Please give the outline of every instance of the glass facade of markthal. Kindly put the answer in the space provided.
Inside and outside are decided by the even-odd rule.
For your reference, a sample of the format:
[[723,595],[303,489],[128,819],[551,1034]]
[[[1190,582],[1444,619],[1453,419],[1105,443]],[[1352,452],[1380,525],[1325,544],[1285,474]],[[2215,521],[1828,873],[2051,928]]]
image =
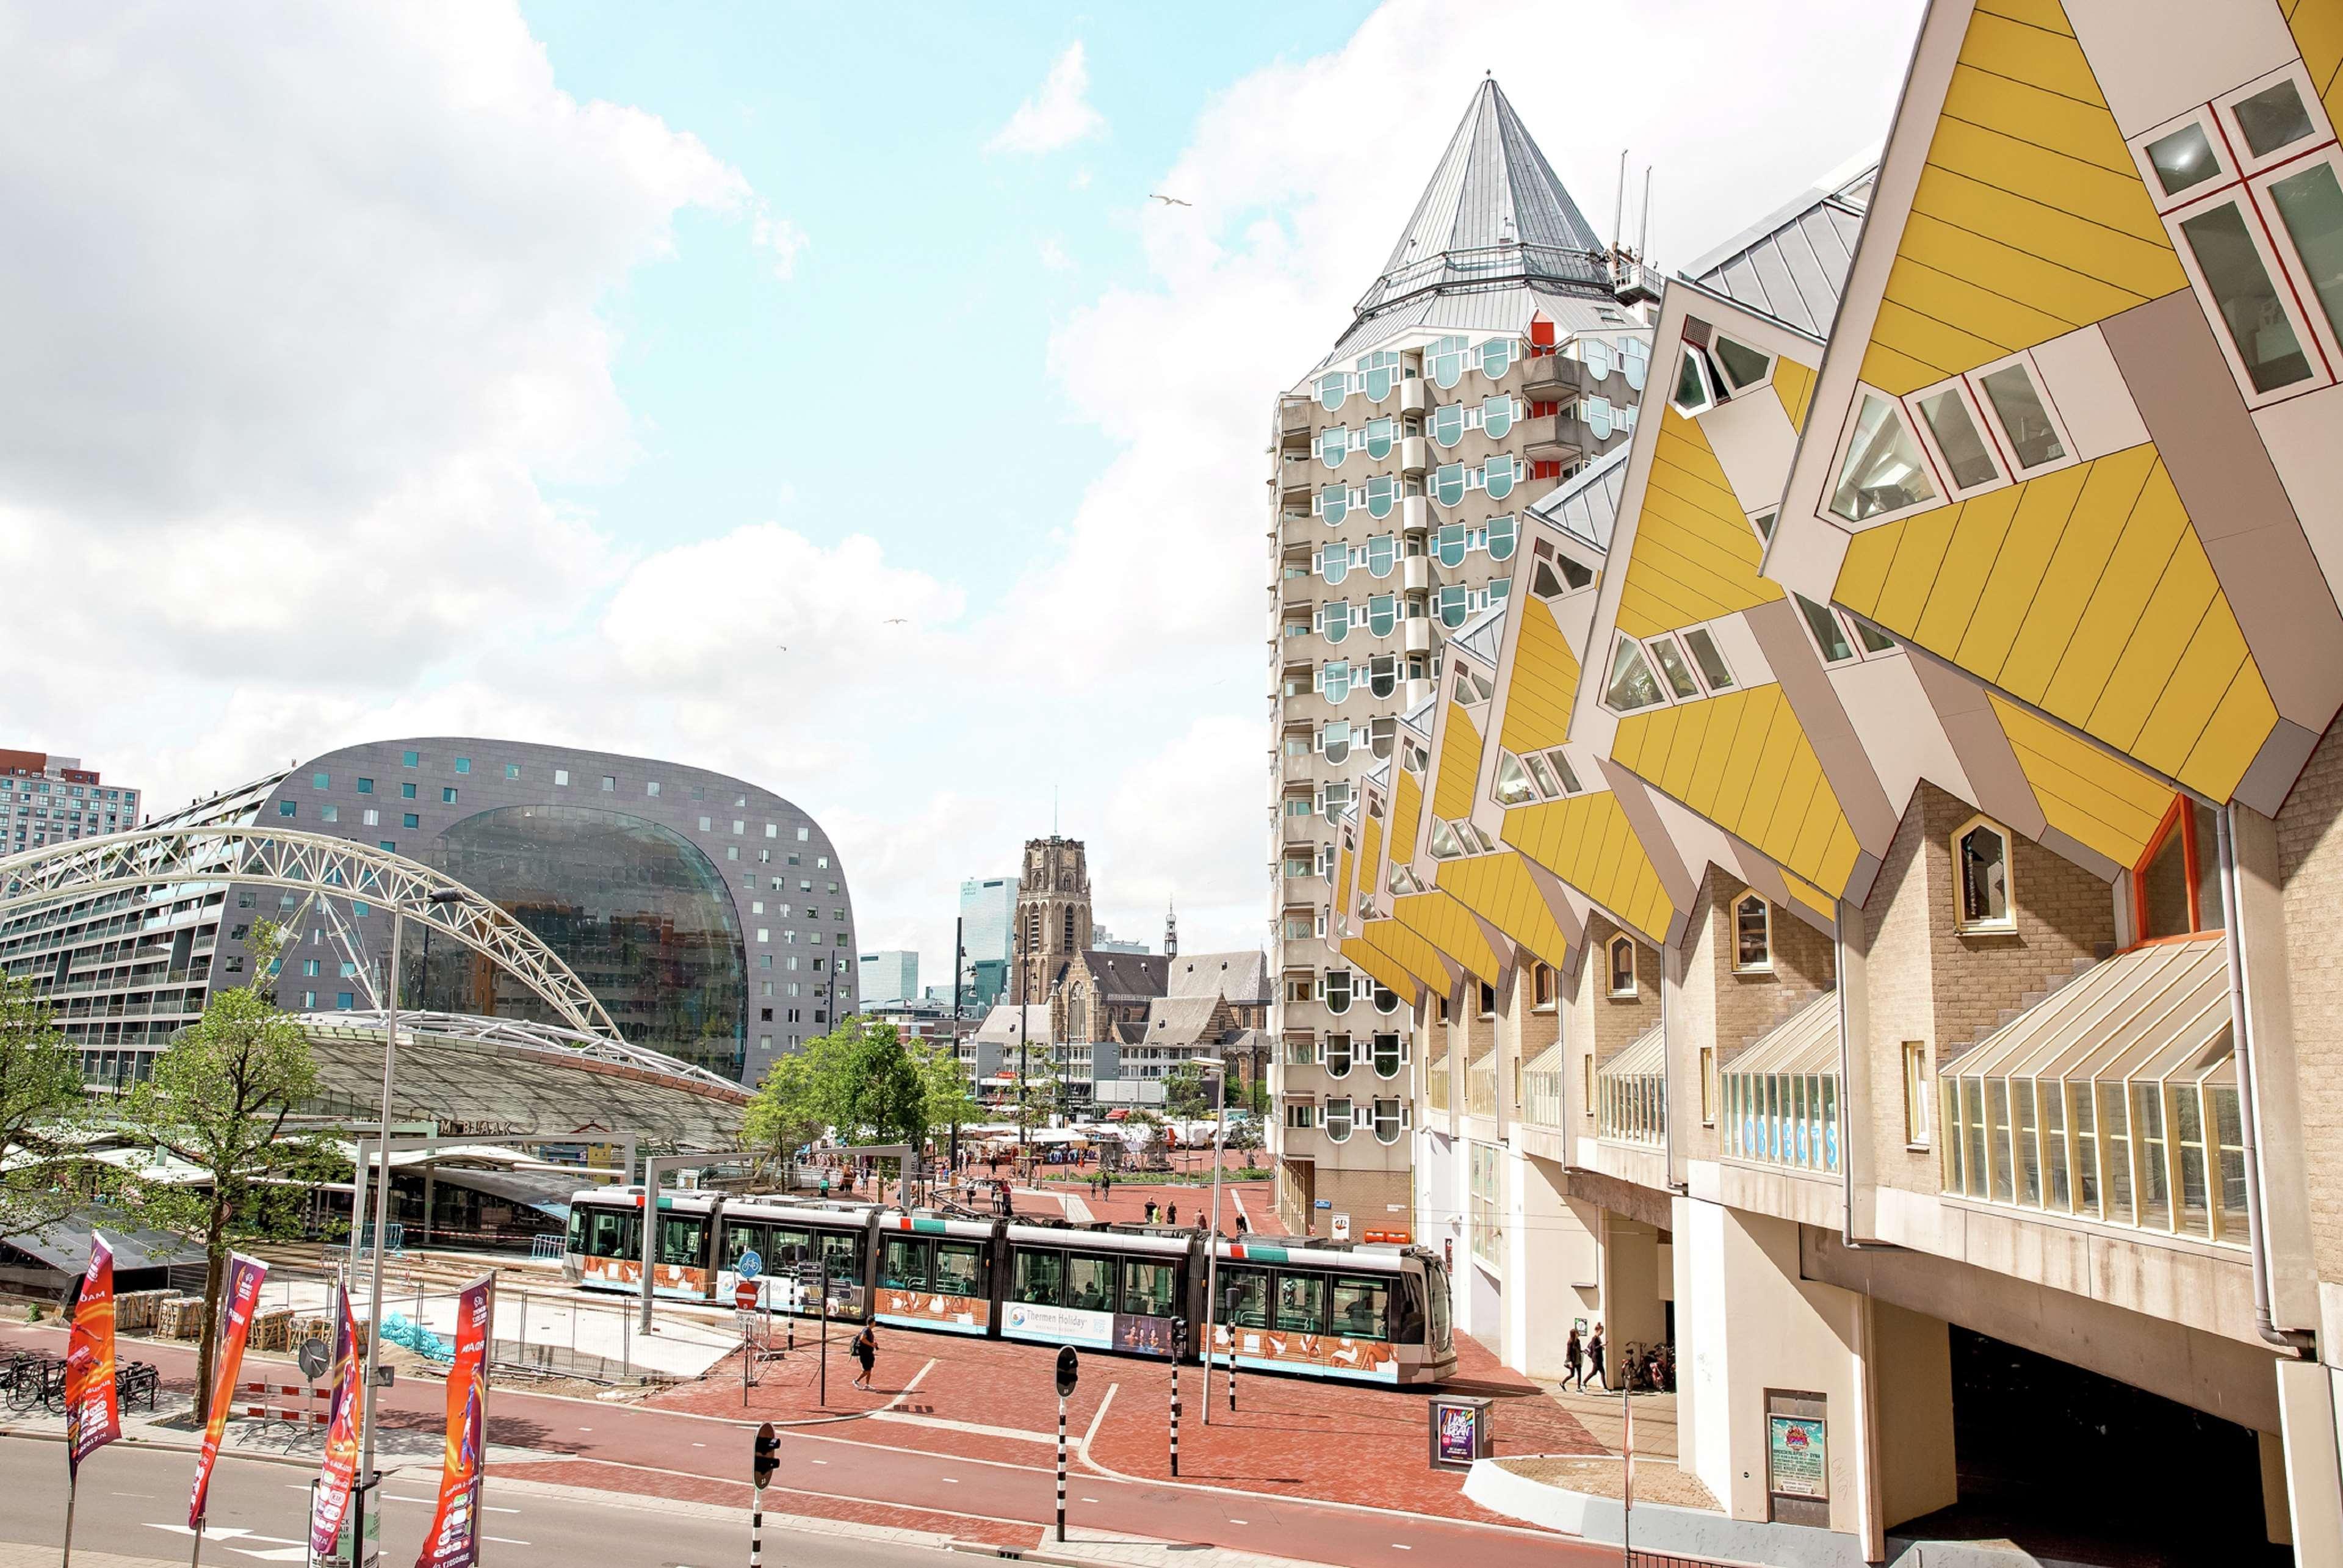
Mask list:
[[[629,1044],[753,1085],[774,1060],[830,1027],[833,994],[850,994],[856,940],[847,878],[827,833],[792,802],[736,778],[672,762],[487,738],[418,738],[363,744],[327,753],[149,825],[222,823],[345,839],[426,865],[508,911],[576,973]],[[0,968],[37,980],[95,1082],[135,1082],[176,1030],[196,1018],[212,987],[246,982],[254,925],[270,919],[293,928],[277,980],[279,1003],[303,1014],[372,1011],[389,1000],[390,917],[364,900],[228,882],[103,893],[0,918]],[[410,920],[399,967],[400,1008],[555,1024],[562,1020],[511,970]]]

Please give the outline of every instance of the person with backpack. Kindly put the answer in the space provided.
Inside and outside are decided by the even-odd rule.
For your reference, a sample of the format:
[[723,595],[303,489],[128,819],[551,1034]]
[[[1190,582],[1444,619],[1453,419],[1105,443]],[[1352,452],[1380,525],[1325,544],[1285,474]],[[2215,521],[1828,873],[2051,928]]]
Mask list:
[[875,1325],[866,1322],[850,1343],[850,1352],[861,1370],[852,1382],[855,1388],[870,1391],[875,1362]]

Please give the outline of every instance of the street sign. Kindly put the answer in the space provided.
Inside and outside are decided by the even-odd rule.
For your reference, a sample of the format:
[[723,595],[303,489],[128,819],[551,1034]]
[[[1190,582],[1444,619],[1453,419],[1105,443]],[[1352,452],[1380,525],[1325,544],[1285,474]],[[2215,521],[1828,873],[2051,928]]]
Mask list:
[[1056,1392],[1061,1398],[1071,1397],[1075,1391],[1079,1375],[1078,1358],[1072,1346],[1061,1347],[1055,1364],[1055,1381]]
[[820,1261],[801,1261],[797,1268],[797,1278],[801,1288],[808,1290],[819,1290],[824,1285],[824,1266]]
[[753,1481],[755,1487],[759,1493],[767,1487],[778,1467],[779,1444],[773,1422],[763,1422],[754,1441]]
[[762,1264],[760,1256],[754,1249],[743,1252],[736,1262],[735,1271],[739,1279],[744,1282],[756,1279],[761,1273]]
[[758,1282],[751,1278],[745,1278],[736,1282],[735,1294],[736,1309],[742,1312],[753,1312],[759,1307],[760,1292]]

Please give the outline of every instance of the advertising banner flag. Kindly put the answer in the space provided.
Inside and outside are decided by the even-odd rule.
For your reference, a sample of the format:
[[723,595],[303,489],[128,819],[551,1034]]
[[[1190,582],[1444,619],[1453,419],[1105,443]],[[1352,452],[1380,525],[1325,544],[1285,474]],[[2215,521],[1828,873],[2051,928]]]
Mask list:
[[464,1289],[459,1300],[453,1361],[447,1378],[446,1434],[442,1477],[435,1516],[417,1561],[417,1568],[471,1568],[478,1561],[478,1509],[484,1458],[488,1342],[491,1319],[494,1280],[490,1275]]
[[200,1530],[204,1517],[208,1483],[232,1405],[238,1371],[268,1265],[258,1260],[231,1253],[226,1288],[226,1318],[217,1351],[206,1423],[191,1494],[188,1528]]
[[90,1453],[121,1436],[116,1381],[115,1285],[112,1251],[100,1236],[93,1232],[90,1257],[73,1313],[65,1383],[66,1444],[70,1476],[77,1475],[79,1462]]
[[350,1502],[358,1454],[359,1369],[354,1319],[347,1289],[340,1288],[332,1373],[333,1385],[320,1481],[315,1494],[311,1542],[313,1558],[330,1559],[336,1549]]

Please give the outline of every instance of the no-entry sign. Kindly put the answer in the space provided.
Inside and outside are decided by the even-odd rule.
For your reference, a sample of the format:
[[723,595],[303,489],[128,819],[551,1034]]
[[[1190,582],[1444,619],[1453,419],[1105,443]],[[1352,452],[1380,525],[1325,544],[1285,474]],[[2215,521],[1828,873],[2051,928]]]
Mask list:
[[735,1285],[735,1304],[737,1310],[745,1312],[757,1310],[759,1304],[760,1292],[759,1283],[754,1280],[740,1280]]

